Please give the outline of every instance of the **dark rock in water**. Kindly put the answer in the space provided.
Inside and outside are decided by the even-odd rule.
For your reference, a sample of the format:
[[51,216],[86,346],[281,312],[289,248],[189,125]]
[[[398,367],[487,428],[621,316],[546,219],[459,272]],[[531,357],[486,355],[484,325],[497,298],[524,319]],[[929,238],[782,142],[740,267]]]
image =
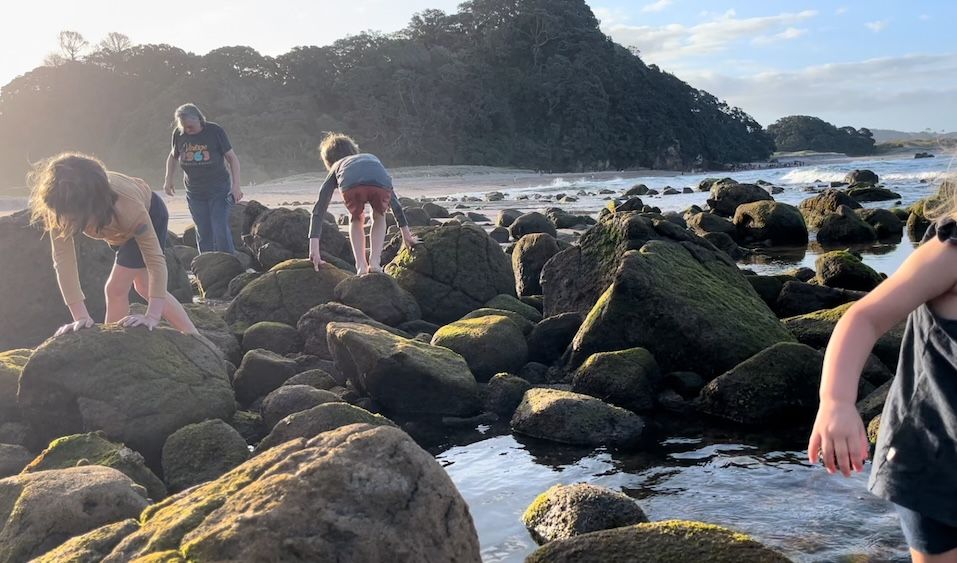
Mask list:
[[300,318],[297,328],[304,342],[304,352],[327,360],[332,358],[327,340],[327,325],[332,322],[343,322],[363,324],[384,330],[403,337],[408,335],[394,328],[374,320],[358,309],[337,303],[326,303],[310,310]]
[[93,465],[19,475],[0,480],[0,541],[0,555],[5,563],[27,561],[40,556],[59,546],[67,540],[107,524],[138,517],[148,503],[135,489],[134,483],[119,471],[106,467]]
[[772,308],[782,318],[795,316],[810,313],[824,309],[830,309],[862,298],[867,292],[854,291],[795,281],[785,282]]
[[510,227],[518,217],[524,215],[524,212],[516,209],[503,209],[498,212],[496,222],[496,226],[506,228]]
[[[23,368],[34,351],[27,349],[19,349],[0,353],[0,423],[18,421],[20,417],[17,405],[17,397],[18,381]],[[1,439],[0,443],[5,443]]]
[[870,209],[860,209],[855,211],[862,220],[874,228],[879,240],[892,239],[898,239],[902,237],[905,223],[894,212],[884,209]]
[[515,278],[515,284],[518,295],[540,295],[542,291],[540,280],[542,270],[546,262],[559,252],[558,244],[552,235],[541,233],[536,233],[522,236],[512,253],[512,267]]
[[431,218],[427,211],[420,207],[404,207],[403,210],[406,216],[409,227],[423,227],[431,225]]
[[564,313],[544,319],[533,330],[528,339],[529,360],[549,365],[559,359],[571,343],[583,322],[583,316],[578,313]]
[[505,199],[505,195],[501,192],[496,191],[494,192],[490,192],[485,195],[485,200],[491,202],[501,201]]
[[940,201],[933,197],[929,197],[918,201],[910,207],[910,212],[906,221],[906,231],[911,241],[916,242],[921,241],[932,222],[927,216],[928,208],[933,209],[939,205]]
[[531,503],[522,516],[522,521],[536,542],[541,545],[556,540],[566,539],[586,533],[628,526],[648,521],[643,511],[633,499],[622,493],[587,483],[578,483],[571,485],[556,485],[541,494]]
[[801,266],[784,271],[783,275],[795,278],[799,281],[806,282],[814,278],[816,274],[814,270],[810,268]]
[[633,197],[619,204],[614,205],[613,212],[618,213],[633,211],[642,211],[645,207],[645,206],[641,199],[637,197]]
[[702,390],[699,396],[698,406],[703,412],[739,423],[753,425],[778,424],[813,418],[818,406],[818,391],[823,363],[823,354],[807,345],[795,343],[779,343],[761,352],[708,383]]
[[486,308],[498,309],[517,313],[532,323],[538,323],[543,319],[539,309],[520,300],[513,296],[504,294],[494,297],[485,304]]
[[728,183],[723,182],[712,185],[707,202],[713,213],[726,217],[733,216],[737,208],[742,204],[773,199],[768,192],[759,186],[751,184]]
[[140,528],[137,520],[131,518],[111,524],[106,525],[81,535],[73,537],[56,548],[33,560],[32,563],[57,563],[67,561],[74,563],[99,563],[127,536]]
[[331,392],[306,385],[283,385],[265,397],[260,410],[263,421],[267,428],[271,429],[282,419],[292,414],[303,411],[328,402],[341,402],[340,398]]
[[662,195],[677,195],[681,193],[680,191],[672,187],[667,187],[662,190]]
[[466,361],[470,370],[478,381],[487,381],[494,375],[501,372],[517,372],[528,360],[527,346],[521,329],[508,317],[494,315],[456,321],[439,329],[433,336],[431,344],[447,348],[461,355]]
[[[633,561],[647,561],[651,563],[706,561],[710,563],[738,563],[748,561],[767,563],[789,563],[788,559],[744,535],[722,527],[698,522],[672,520],[641,524],[594,532],[567,539],[550,542],[537,550],[526,559],[526,563],[605,563]],[[633,558],[633,554],[643,554],[641,559]]]
[[858,256],[846,251],[832,251],[818,257],[815,264],[817,272],[816,279],[817,283],[824,286],[865,292],[873,289],[883,281],[882,276],[862,262]]
[[505,373],[500,373],[490,379],[485,391],[484,402],[484,409],[505,418],[511,418],[526,392],[531,388],[530,383],[523,378]]
[[927,152],[916,152],[914,156],[914,159],[930,158],[934,158],[935,155],[932,154]]
[[[63,303],[52,262],[50,239],[39,228],[30,225],[29,211],[25,210],[0,218],[0,262],[3,272],[3,291],[0,297],[0,318],[5,319],[0,325],[0,350],[6,350],[36,346],[52,335],[61,326],[72,321],[68,308]],[[116,255],[104,241],[97,241],[85,236],[77,236],[75,242],[80,282],[86,293],[86,305],[94,319],[102,319],[105,311],[104,288]]]
[[806,245],[808,241],[808,231],[803,217],[797,208],[787,204],[771,201],[759,201],[738,206],[735,212],[733,222],[737,230],[737,239],[743,243],[757,243],[769,246],[797,246]]
[[686,219],[687,227],[700,236],[703,236],[709,233],[723,233],[728,235],[733,238],[737,236],[737,230],[733,222],[727,219],[711,213],[698,213],[692,215]]
[[199,284],[201,295],[208,299],[217,299],[226,297],[229,284],[235,277],[243,273],[244,269],[239,260],[231,254],[223,252],[208,252],[199,255],[192,261],[191,268]]
[[337,365],[359,392],[368,395],[381,404],[386,413],[411,414],[434,414],[464,416],[475,414],[480,406],[478,387],[466,361],[459,355],[448,349],[398,337],[383,330],[352,323],[331,323],[328,328],[329,346]]
[[629,197],[642,196],[648,193],[649,189],[646,185],[642,184],[637,184],[625,192],[625,197]]
[[466,215],[471,221],[478,223],[487,223],[491,222],[491,219],[485,215],[475,212],[467,212]]
[[699,375],[693,372],[672,372],[665,375],[662,381],[663,386],[673,390],[683,397],[688,398],[696,397],[707,382]]
[[372,413],[362,408],[342,402],[326,402],[315,407],[289,415],[277,423],[267,437],[262,440],[256,447],[257,456],[267,450],[294,439],[310,439],[320,434],[355,424],[361,424],[375,426],[394,426],[393,422],[383,416]]
[[445,208],[436,204],[431,202],[426,202],[428,203],[424,203],[422,207],[429,217],[434,219],[443,218],[449,218],[450,216],[449,211]]
[[125,444],[145,456],[150,463],[158,459],[162,445],[171,433],[188,424],[210,418],[230,418],[235,408],[235,400],[228,381],[222,356],[209,342],[168,329],[158,328],[151,331],[140,328],[125,329],[108,324],[49,340],[37,349],[23,369],[18,390],[18,404],[21,414],[34,430],[36,441],[44,444],[56,437],[93,430],[103,430],[107,437]]
[[23,474],[43,471],[65,469],[82,465],[93,465],[109,467],[119,471],[144,488],[154,503],[166,498],[167,490],[163,483],[145,464],[144,458],[138,453],[121,444],[109,441],[100,432],[68,436],[56,439],[23,469]]
[[697,186],[697,191],[702,192],[710,192],[712,188],[715,184],[733,184],[738,183],[734,180],[726,177],[722,179],[714,178],[707,178],[699,182]]
[[401,331],[408,334],[427,334],[431,337],[441,326],[421,320],[417,320],[400,324],[397,328]]
[[296,328],[286,324],[268,321],[254,323],[243,334],[243,350],[248,351],[256,349],[263,349],[280,355],[284,355],[301,351],[303,346],[299,333]]
[[242,463],[249,457],[249,450],[243,437],[233,428],[221,420],[209,420],[185,426],[170,436],[163,447],[162,458],[163,474],[171,492],[177,492],[199,484],[216,479]]
[[524,235],[535,233],[546,233],[553,237],[557,236],[556,226],[544,215],[537,212],[531,212],[518,217],[509,227],[512,236],[515,241],[520,240]]
[[609,404],[590,396],[554,389],[534,388],[527,391],[511,420],[511,427],[514,432],[536,438],[574,445],[620,447],[631,448],[640,445],[645,425],[641,417],[627,410]]
[[582,216],[570,214],[560,208],[554,207],[547,209],[545,214],[550,221],[554,224],[557,229],[567,229],[579,227],[585,227],[596,224],[596,221],[591,217],[587,215]]
[[844,179],[844,183],[851,185],[860,183],[865,184],[875,184],[879,183],[879,176],[871,170],[865,169],[862,170],[856,169],[847,174]]
[[682,243],[654,240],[625,256],[609,287],[590,313],[572,343],[569,365],[577,366],[593,353],[639,347],[649,349],[664,371],[694,371],[706,377],[713,377],[775,343],[791,341],[791,337],[727,255],[687,242]]
[[[799,342],[818,349],[824,349],[827,345],[834,329],[841,316],[853,305],[849,303],[829,310],[824,310],[784,319],[783,323]],[[906,322],[901,322],[878,339],[873,351],[883,364],[893,371],[896,370]]]
[[682,187],[681,193],[686,194],[692,194],[694,193],[694,189],[690,187],[684,187],[683,189]]
[[672,240],[713,252],[715,248],[704,240],[666,220],[646,218],[636,213],[613,213],[582,235],[579,243],[561,251],[550,259],[543,269],[541,279],[544,298],[544,316],[550,316],[567,312],[587,313],[613,281],[622,259],[626,252],[640,248],[650,240]]
[[[310,440],[295,439],[256,456],[220,479],[188,491],[171,502],[153,508],[142,517],[141,526],[112,551],[106,560],[161,559],[163,553],[187,553],[196,561],[380,561],[384,560],[480,562],[479,542],[467,505],[439,463],[403,432],[395,428],[353,425],[319,435]],[[316,499],[321,499],[331,510],[317,510]]]
[[822,193],[813,197],[803,200],[799,205],[800,210],[804,216],[808,227],[812,229],[816,229],[820,228],[824,221],[829,215],[838,211],[841,206],[846,206],[852,209],[860,209],[861,205],[843,191],[835,189],[828,189]]
[[855,184],[847,188],[847,194],[856,201],[861,202],[891,201],[900,199],[901,195],[885,188],[877,187],[871,184]]
[[496,227],[490,231],[489,235],[492,239],[501,244],[508,243],[511,239],[511,234],[507,228],[503,227]]
[[18,445],[0,443],[0,479],[20,473],[30,462],[34,457],[25,447]]
[[764,302],[773,310],[776,303],[783,288],[784,281],[775,276],[749,275],[745,278],[752,286]]
[[877,241],[878,237],[874,228],[864,221],[850,208],[842,205],[837,212],[827,215],[821,222],[817,235],[818,242],[825,245],[842,245],[847,244],[870,243]]
[[750,252],[738,246],[732,237],[725,233],[721,232],[705,233],[702,238],[713,245],[715,248],[724,252],[733,260],[739,260],[749,255]]
[[387,272],[394,277],[400,286],[414,296],[420,307],[423,319],[438,324],[452,322],[499,294],[514,295],[515,289],[510,260],[498,244],[479,227],[467,225],[446,225],[423,230],[418,235],[421,241],[415,248],[403,250],[387,267]]
[[230,281],[227,287],[226,298],[231,299],[235,298],[247,285],[262,275],[260,272],[247,272],[238,275]]
[[647,411],[653,409],[656,387],[661,378],[660,370],[652,354],[641,347],[632,349],[592,354],[575,372],[572,381],[574,392],[593,396],[607,402],[635,412]]
[[660,193],[658,190],[654,189],[649,189],[647,193],[648,196],[656,196],[660,194]]
[[378,322],[391,326],[421,319],[421,313],[418,303],[410,293],[401,288],[393,278],[383,273],[371,273],[345,279],[336,286],[334,293],[336,300],[348,306],[356,308]]
[[286,381],[282,386],[295,385],[307,385],[320,390],[328,390],[340,384],[332,375],[321,369],[312,369],[297,374]]
[[311,262],[307,260],[296,260],[280,264],[245,286],[226,311],[225,320],[236,329],[243,330],[254,323],[262,321],[273,321],[295,326],[301,317],[313,307],[333,300],[335,286],[353,275],[328,264],[316,272]]
[[297,363],[293,360],[264,349],[254,349],[246,353],[236,372],[233,382],[236,398],[241,404],[248,404],[257,399],[264,397],[279,387],[294,375],[301,372]]

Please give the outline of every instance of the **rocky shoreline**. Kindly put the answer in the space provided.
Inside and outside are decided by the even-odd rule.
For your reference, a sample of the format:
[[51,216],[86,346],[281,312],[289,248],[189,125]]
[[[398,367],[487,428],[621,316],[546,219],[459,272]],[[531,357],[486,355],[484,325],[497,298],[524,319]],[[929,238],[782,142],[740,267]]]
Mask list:
[[[253,201],[235,206],[231,223],[239,254],[197,254],[191,229],[169,241],[170,289],[187,307],[203,338],[106,326],[46,340],[68,315],[58,296],[48,243],[21,212],[0,219],[0,254],[6,291],[0,302],[0,402],[0,534],[0,561],[235,560],[480,561],[478,537],[467,505],[437,461],[412,439],[422,432],[471,427],[490,421],[506,421],[513,433],[546,442],[637,451],[658,438],[657,416],[765,429],[809,423],[815,413],[823,350],[840,314],[884,279],[844,247],[921,235],[927,224],[922,203],[903,209],[863,209],[861,202],[897,200],[871,171],[855,170],[842,182],[810,194],[798,207],[775,201],[776,186],[708,178],[693,189],[708,194],[707,206],[666,213],[641,201],[651,190],[640,184],[616,194],[597,218],[551,207],[525,213],[532,200],[519,200],[493,218],[458,210],[440,198],[402,199],[420,246],[403,250],[395,230],[386,243],[386,273],[356,277],[340,218],[327,215],[323,248],[328,265],[316,273],[306,258],[307,211],[266,207]],[[614,491],[572,483],[541,493],[522,518],[532,537],[542,545],[527,561],[614,561],[618,553],[648,553],[653,560],[784,561],[788,559],[734,531],[693,520],[649,522],[636,501]],[[898,357],[900,327],[880,340],[861,380],[859,409],[874,431]],[[834,250],[820,256],[815,267],[764,277],[740,268],[736,261],[759,249],[807,246],[812,238]],[[77,242],[81,278],[94,316],[103,316],[101,287],[114,259],[106,244],[86,239]]]

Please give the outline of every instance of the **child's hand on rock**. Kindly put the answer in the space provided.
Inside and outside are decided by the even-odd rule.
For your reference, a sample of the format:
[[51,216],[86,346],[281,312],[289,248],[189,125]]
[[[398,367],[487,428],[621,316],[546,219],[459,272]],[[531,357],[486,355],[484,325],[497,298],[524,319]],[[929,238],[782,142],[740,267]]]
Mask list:
[[83,329],[90,328],[95,324],[92,318],[82,318],[71,323],[62,326],[55,332],[54,336],[59,336],[71,332],[76,332]]
[[319,271],[320,267],[326,262],[321,258],[320,245],[320,239],[316,238],[310,238],[309,258],[313,263],[316,271]]

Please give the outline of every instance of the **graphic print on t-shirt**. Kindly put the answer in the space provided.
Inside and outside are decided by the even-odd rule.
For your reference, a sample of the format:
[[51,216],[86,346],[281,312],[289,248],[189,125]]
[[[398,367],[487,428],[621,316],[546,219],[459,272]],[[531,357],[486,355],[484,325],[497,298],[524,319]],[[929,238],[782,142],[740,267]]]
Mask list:
[[193,144],[186,142],[180,152],[181,163],[191,165],[210,161],[210,154],[208,145],[202,144]]

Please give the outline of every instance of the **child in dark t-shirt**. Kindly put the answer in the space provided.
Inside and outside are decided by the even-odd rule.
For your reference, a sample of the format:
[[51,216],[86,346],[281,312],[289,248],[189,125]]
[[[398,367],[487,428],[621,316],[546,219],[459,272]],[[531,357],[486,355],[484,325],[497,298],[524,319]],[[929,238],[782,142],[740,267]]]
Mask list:
[[[323,219],[334,191],[339,188],[350,217],[350,238],[358,274],[381,271],[381,260],[386,230],[385,213],[390,207],[400,228],[404,244],[410,247],[415,245],[418,241],[409,228],[402,208],[395,194],[390,176],[378,158],[370,154],[362,154],[354,141],[346,135],[330,133],[320,145],[321,157],[329,172],[320,190],[317,201],[313,209],[309,232],[310,242],[310,257],[317,271],[323,262],[320,255],[320,242]],[[370,236],[370,253],[367,261],[364,228],[366,203],[372,207],[372,224]]]

